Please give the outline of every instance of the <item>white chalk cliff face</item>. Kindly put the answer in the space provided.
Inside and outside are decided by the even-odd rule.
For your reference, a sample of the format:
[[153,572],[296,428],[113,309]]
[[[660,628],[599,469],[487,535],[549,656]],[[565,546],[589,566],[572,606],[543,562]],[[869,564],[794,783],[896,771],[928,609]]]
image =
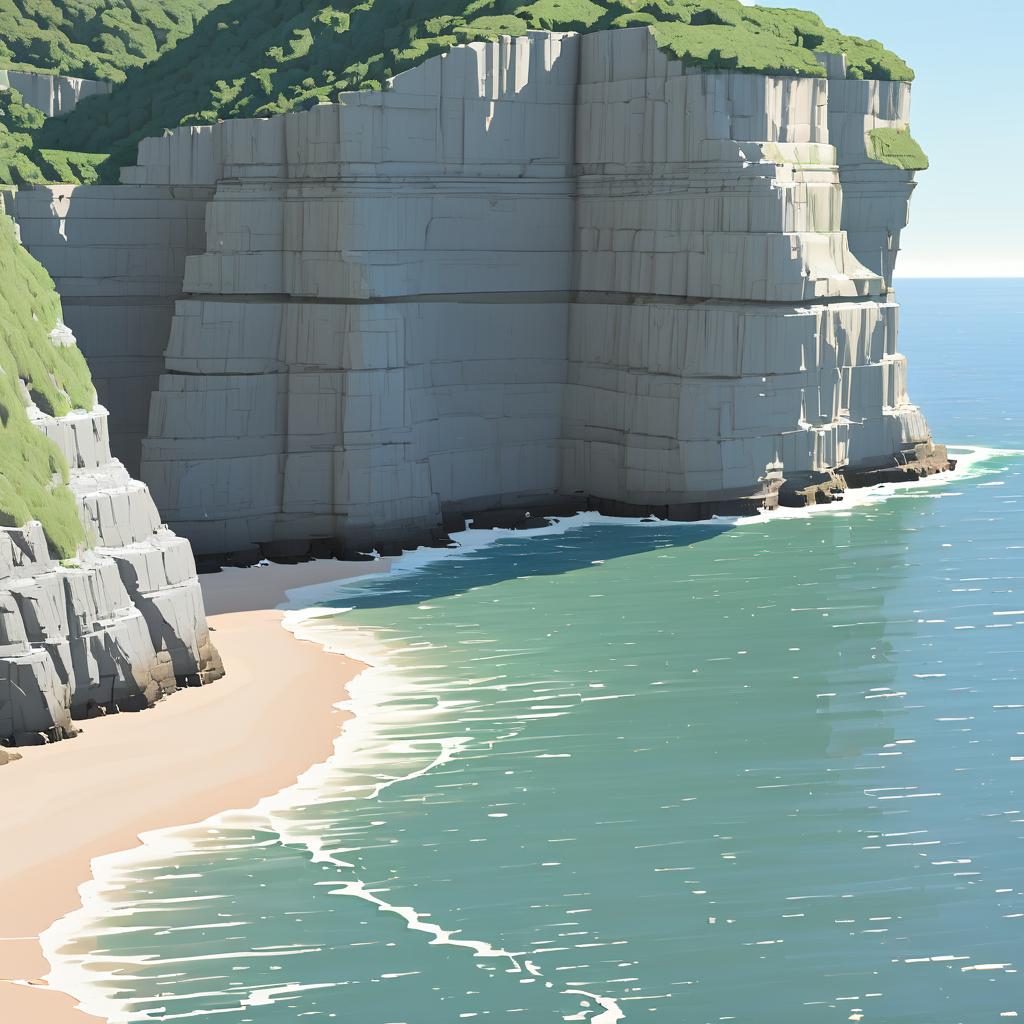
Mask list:
[[[113,711],[144,708],[180,686],[206,683],[224,674],[218,656],[211,643],[193,558],[188,542],[162,525],[146,485],[130,478],[122,465],[110,456],[107,434],[107,411],[99,406],[55,419],[30,406],[32,422],[59,446],[70,467],[70,485],[92,545],[74,560],[59,562],[50,556],[40,523],[0,528],[0,742],[29,743],[60,739],[75,733],[73,721]],[[69,332],[63,332],[61,344],[75,343]]]
[[[385,93],[356,93],[306,112],[183,130],[145,142],[120,187],[25,191],[15,207],[30,248],[56,278],[105,396],[115,411],[126,373],[152,398],[147,426],[133,408],[124,442],[168,522],[203,552],[303,550],[312,539],[337,539],[350,548],[421,539],[451,519],[483,509],[588,507],[687,518],[826,497],[852,482],[934,471],[948,464],[906,391],[906,362],[897,350],[897,306],[889,285],[914,175],[868,158],[866,131],[906,125],[909,85],[845,80],[841,61],[827,60],[832,79],[689,71],[660,52],[646,28],[583,35],[540,33],[459,47],[396,78]],[[105,338],[134,323],[139,363],[104,374]]]

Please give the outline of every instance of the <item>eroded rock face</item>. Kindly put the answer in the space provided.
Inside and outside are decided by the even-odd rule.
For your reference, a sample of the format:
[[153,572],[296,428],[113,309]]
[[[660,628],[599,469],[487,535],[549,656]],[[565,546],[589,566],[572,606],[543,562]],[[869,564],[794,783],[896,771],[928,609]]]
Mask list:
[[60,739],[75,734],[74,720],[112,711],[143,708],[182,685],[200,685],[224,674],[206,624],[202,596],[189,543],[163,526],[146,486],[130,478],[120,463],[109,456],[106,409],[98,407],[55,419],[31,409],[34,424],[59,445],[71,468],[71,486],[93,545],[76,559],[60,563],[49,556],[41,525],[34,522],[23,528],[0,528],[0,742],[29,743]]
[[[842,488],[847,469],[927,472],[946,463],[906,390],[906,362],[897,349],[898,307],[888,286],[914,176],[868,159],[866,131],[906,125],[910,88],[903,84],[686,71],[639,28],[585,35],[541,33],[460,47],[396,78],[389,89],[269,120],[238,120],[146,141],[116,190],[74,189],[69,206],[108,203],[107,233],[135,240],[147,208],[157,235],[179,216],[175,256],[184,270],[141,456],[141,472],[168,521],[202,552],[300,550],[321,537],[360,547],[423,539],[449,518],[485,508],[566,506],[689,517],[825,498]],[[54,237],[38,252],[31,240],[45,234],[44,192],[17,199],[26,241],[48,267],[62,248]],[[85,221],[66,220],[65,252],[89,252]],[[131,268],[141,237],[121,253],[130,289],[146,275]],[[208,198],[201,249],[193,229],[204,189]]]
[[32,72],[0,69],[0,90],[10,88],[16,89],[27,104],[36,108],[48,117],[69,113],[83,98],[111,92],[112,86],[110,82],[93,80],[79,77],[54,75]]
[[186,257],[205,249],[204,214],[213,187],[127,186],[60,186],[22,188],[11,198],[9,211],[19,223],[23,245],[44,265],[56,283],[65,316],[87,358],[100,404],[113,411],[110,427],[112,451],[134,477],[139,475],[141,442],[147,431],[151,393],[158,388],[176,298],[180,297]]

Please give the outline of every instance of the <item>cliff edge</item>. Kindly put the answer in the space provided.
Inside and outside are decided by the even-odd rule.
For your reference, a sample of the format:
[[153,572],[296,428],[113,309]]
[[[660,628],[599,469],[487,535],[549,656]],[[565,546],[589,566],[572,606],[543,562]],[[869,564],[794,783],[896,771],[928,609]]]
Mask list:
[[0,743],[34,743],[74,735],[74,720],[120,710],[146,707],[177,687],[211,681],[224,673],[206,627],[202,597],[189,544],[162,525],[147,488],[131,477],[109,451],[106,410],[97,404],[88,371],[69,330],[61,323],[59,302],[44,271],[21,247],[11,220],[0,212],[0,345],[2,425],[0,429],[0,712]]
[[[136,459],[167,520],[202,553],[304,553],[311,545],[366,550],[427,540],[484,509],[598,510],[690,518],[834,498],[849,484],[920,475],[949,465],[908,393],[891,277],[919,163],[908,131],[910,82],[852,76],[844,57],[819,55],[821,75],[762,74],[697,67],[666,52],[651,28],[639,27],[587,33],[534,32],[456,47],[393,78],[384,91],[349,93],[300,113],[185,128],[143,142],[120,186],[25,190],[15,201],[27,244],[54,273],[117,379],[108,400],[125,403],[126,458]],[[114,331],[133,340],[131,363],[108,348]]]

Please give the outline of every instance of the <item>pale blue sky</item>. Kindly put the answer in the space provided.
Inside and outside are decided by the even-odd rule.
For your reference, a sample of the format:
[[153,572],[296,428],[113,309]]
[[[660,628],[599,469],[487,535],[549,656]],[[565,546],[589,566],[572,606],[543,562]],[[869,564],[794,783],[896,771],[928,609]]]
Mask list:
[[913,90],[912,131],[931,159],[931,169],[920,174],[911,207],[911,223],[903,236],[897,276],[1024,276],[1024,0],[835,0],[758,0],[764,6],[805,8],[817,12],[827,23],[847,33],[876,38],[901,55],[917,72]]

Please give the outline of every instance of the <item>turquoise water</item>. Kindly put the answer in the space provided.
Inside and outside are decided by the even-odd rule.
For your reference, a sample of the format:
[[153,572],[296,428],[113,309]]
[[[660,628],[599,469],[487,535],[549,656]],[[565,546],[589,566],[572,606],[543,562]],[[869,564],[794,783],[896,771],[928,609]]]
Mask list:
[[[1024,474],[1024,457],[991,452],[960,477],[835,511],[759,521],[689,525],[594,523],[531,534],[468,536],[464,552],[348,585],[298,631],[367,657],[376,666],[353,686],[355,710],[334,758],[280,800],[156,838],[143,853],[104,862],[86,909],[48,937],[60,949],[60,977],[88,1002],[120,1019],[440,1024],[449,1021],[877,1022],[967,1024],[1024,1016]],[[1001,449],[1022,449],[1021,284],[963,282],[951,310],[949,282],[906,282],[901,290],[912,387],[940,439]]]

